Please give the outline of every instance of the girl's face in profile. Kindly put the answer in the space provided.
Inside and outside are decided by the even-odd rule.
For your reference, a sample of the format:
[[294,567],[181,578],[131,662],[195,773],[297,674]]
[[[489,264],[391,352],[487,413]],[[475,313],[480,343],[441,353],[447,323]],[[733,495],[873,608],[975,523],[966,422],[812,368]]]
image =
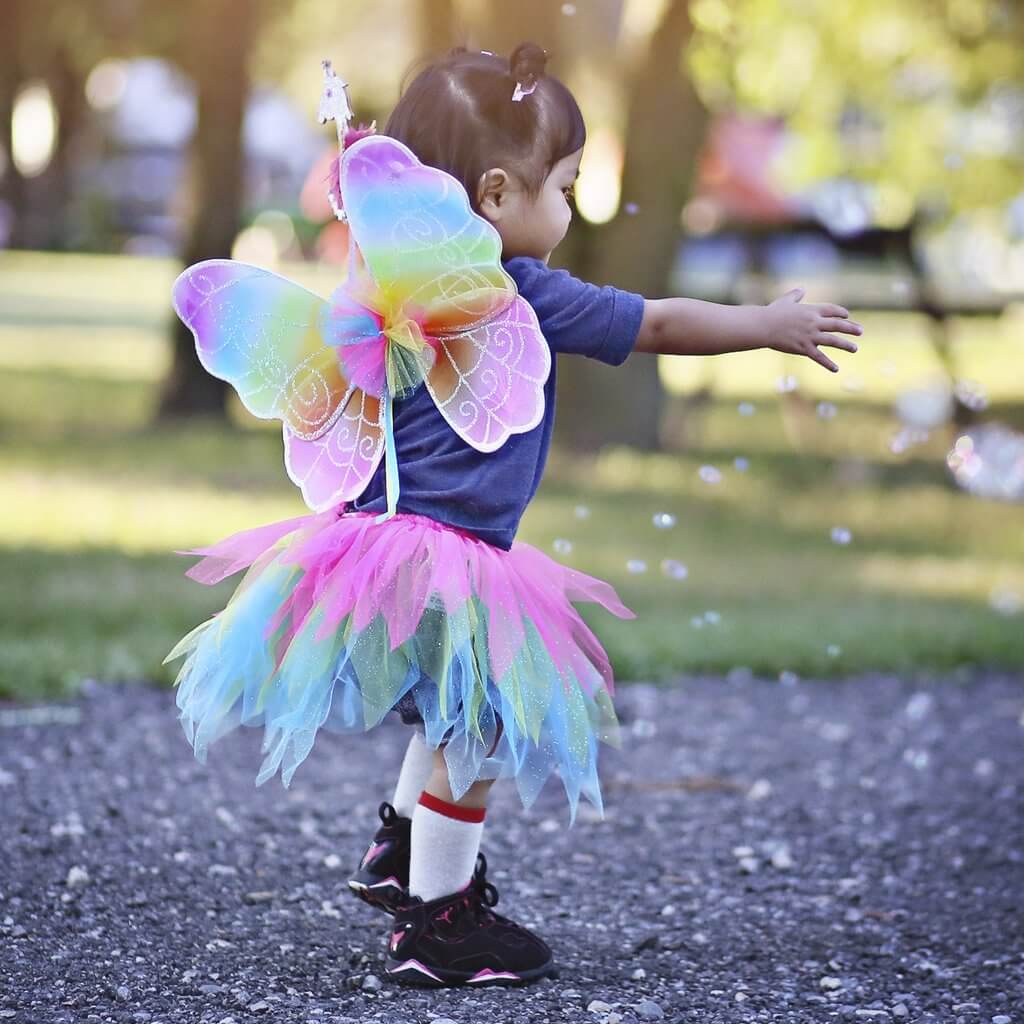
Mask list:
[[577,179],[583,147],[558,161],[550,171],[536,197],[530,196],[516,178],[499,168],[486,172],[482,179],[480,211],[498,230],[503,242],[502,259],[508,259],[514,256],[530,256],[546,262],[553,250],[565,236],[571,221],[570,195]]

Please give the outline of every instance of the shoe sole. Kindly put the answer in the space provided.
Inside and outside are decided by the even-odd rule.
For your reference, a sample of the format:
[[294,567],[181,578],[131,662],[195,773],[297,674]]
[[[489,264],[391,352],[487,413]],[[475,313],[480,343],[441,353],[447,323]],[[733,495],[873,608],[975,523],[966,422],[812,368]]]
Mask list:
[[365,883],[356,879],[349,880],[348,885],[354,895],[376,909],[380,909],[393,916],[396,908],[404,895],[404,890],[398,881],[392,877],[375,883]]
[[398,983],[411,986],[435,988],[444,987],[462,987],[513,986],[527,984],[549,975],[557,976],[552,959],[542,967],[520,972],[505,971],[497,972],[487,969],[475,972],[462,972],[434,967],[430,968],[415,959],[398,960],[389,957],[385,966],[386,973]]

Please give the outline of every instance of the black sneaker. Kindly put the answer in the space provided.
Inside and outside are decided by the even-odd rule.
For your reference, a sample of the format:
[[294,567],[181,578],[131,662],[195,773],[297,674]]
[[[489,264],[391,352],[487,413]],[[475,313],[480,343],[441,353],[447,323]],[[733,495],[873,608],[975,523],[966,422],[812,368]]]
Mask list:
[[506,985],[525,983],[553,973],[552,952],[545,942],[528,930],[491,910],[498,902],[498,891],[486,878],[486,857],[479,853],[473,878],[464,890],[427,902],[411,896],[397,907],[388,947],[386,973],[402,983],[432,987],[470,985],[476,987],[493,984]]
[[348,884],[354,894],[372,906],[393,914],[397,904],[405,898],[409,877],[411,819],[398,814],[393,806],[385,800],[379,807],[379,813],[382,823],[360,863],[357,871]]

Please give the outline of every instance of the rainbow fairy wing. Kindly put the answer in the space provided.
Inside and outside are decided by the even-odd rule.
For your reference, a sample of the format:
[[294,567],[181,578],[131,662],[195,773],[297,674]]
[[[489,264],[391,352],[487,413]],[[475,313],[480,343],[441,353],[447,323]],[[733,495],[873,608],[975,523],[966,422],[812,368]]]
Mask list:
[[420,163],[407,147],[386,135],[361,139],[345,151],[341,167],[342,188],[352,235],[377,290],[376,307],[394,318],[412,317],[437,344],[436,357],[425,378],[430,394],[452,428],[469,444],[482,451],[497,450],[511,434],[533,429],[544,416],[544,388],[551,366],[550,350],[532,308],[517,292],[515,283],[501,265],[502,240],[491,224],[472,211],[465,189],[452,175]]
[[[338,502],[355,498],[365,487],[379,462],[383,441],[375,399],[370,399],[343,375],[336,350],[324,340],[330,305],[321,297],[284,278],[260,268],[230,260],[208,260],[189,267],[176,279],[172,294],[175,311],[194,334],[198,357],[207,372],[232,384],[246,408],[258,417],[283,420],[286,468],[311,508],[319,512]],[[335,318],[331,326],[335,343],[345,332],[345,324]]]
[[471,210],[466,192],[456,179],[441,170],[423,165],[405,145],[387,136],[375,135],[360,139],[345,150],[341,166],[341,188],[352,234],[379,292],[380,310],[416,318],[426,333],[435,336],[471,329],[507,307],[516,296],[515,284],[501,266],[501,238],[493,227]]
[[319,326],[326,300],[290,281],[263,269],[231,260],[208,260],[189,267],[178,277],[173,288],[173,304],[179,316],[195,335],[198,358],[209,373],[232,384],[246,408],[261,419],[281,418],[297,436],[314,438],[329,428],[352,387],[342,374],[335,352],[326,345]]
[[544,410],[544,388],[551,366],[550,349],[542,334],[533,308],[520,296],[509,307],[484,324],[457,335],[440,338],[440,351],[426,379],[426,386],[439,410],[459,436],[480,451],[489,452],[501,447],[510,434],[528,431],[542,421]]
[[383,413],[378,399],[356,388],[350,401],[327,432],[314,440],[306,440],[291,433],[288,427],[284,427],[285,461],[289,476],[300,488],[307,505],[317,511],[323,511],[343,501],[352,500],[362,493],[377,468],[384,451]]

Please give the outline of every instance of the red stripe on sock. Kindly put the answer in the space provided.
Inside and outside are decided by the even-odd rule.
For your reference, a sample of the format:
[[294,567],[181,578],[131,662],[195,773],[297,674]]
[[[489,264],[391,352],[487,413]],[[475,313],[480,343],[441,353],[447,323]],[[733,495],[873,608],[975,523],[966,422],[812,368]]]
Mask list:
[[476,808],[464,807],[443,800],[423,790],[419,798],[419,803],[425,807],[441,815],[457,820],[473,823],[484,822],[486,808]]

